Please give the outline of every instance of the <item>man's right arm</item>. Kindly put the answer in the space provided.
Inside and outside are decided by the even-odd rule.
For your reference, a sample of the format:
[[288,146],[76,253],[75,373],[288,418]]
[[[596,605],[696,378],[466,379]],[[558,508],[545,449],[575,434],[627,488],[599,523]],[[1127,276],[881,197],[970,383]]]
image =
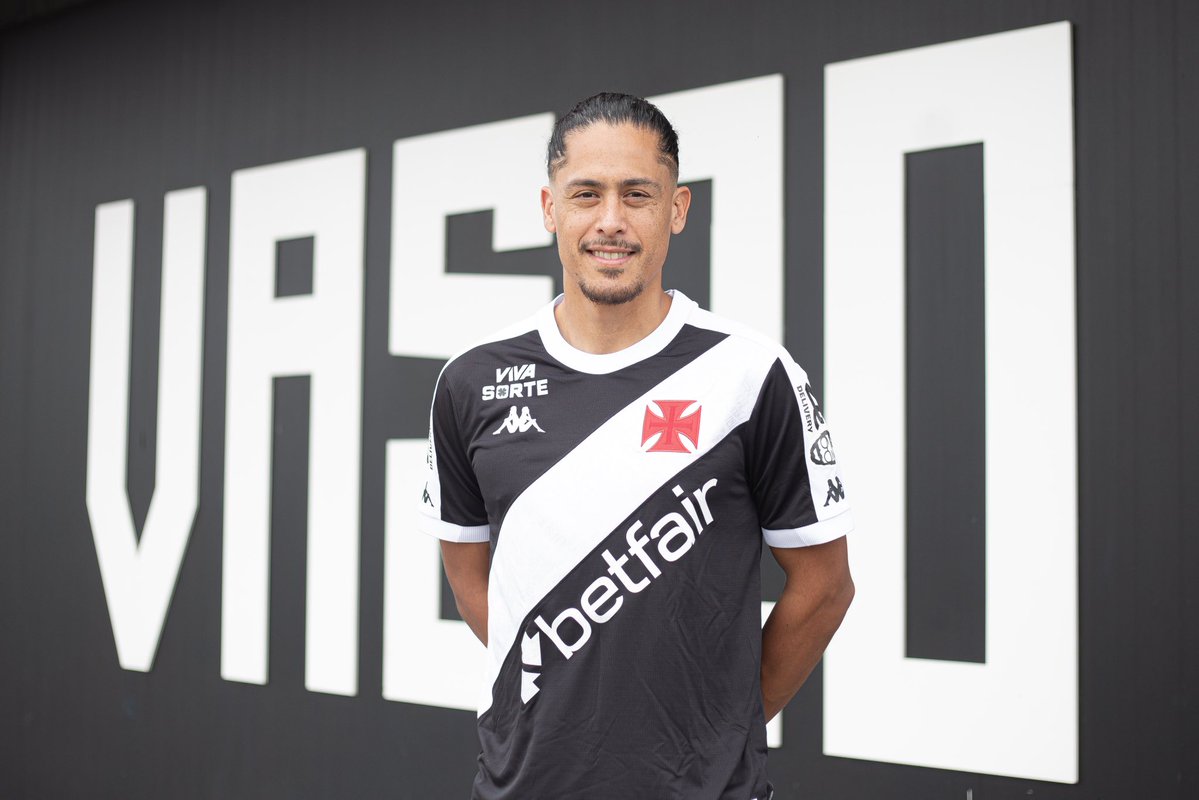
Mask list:
[[454,593],[457,608],[463,619],[483,644],[487,645],[488,606],[487,602],[490,559],[490,542],[454,542],[442,540],[441,545],[442,558],[446,576]]

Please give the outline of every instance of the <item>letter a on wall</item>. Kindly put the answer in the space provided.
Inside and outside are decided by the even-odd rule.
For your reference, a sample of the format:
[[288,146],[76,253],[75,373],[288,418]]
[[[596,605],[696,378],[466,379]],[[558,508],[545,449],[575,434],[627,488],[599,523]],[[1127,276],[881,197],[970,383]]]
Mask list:
[[[824,752],[830,755],[1069,783],[1078,781],[1077,469],[1071,28],[1065,22],[834,64],[826,67],[826,352],[828,405],[842,426],[838,448],[851,478],[860,538],[851,555],[858,595],[826,658]],[[905,657],[905,318],[904,153],[976,143],[983,143],[985,251],[985,471],[986,515],[985,664]]]

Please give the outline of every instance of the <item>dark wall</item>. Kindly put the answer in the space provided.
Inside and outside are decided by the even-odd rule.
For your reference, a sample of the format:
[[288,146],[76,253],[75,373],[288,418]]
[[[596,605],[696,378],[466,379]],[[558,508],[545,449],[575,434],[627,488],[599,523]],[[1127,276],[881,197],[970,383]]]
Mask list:
[[[771,772],[781,797],[878,798],[1178,798],[1199,796],[1199,624],[1199,414],[1199,37],[1199,5],[1191,2],[1013,2],[607,3],[145,2],[92,3],[0,34],[0,686],[0,797],[463,797],[471,782],[477,750],[473,713],[384,700],[381,694],[385,447],[388,438],[422,438],[438,360],[391,357],[387,348],[393,142],[399,138],[567,108],[579,98],[609,87],[651,95],[777,73],[785,76],[785,344],[819,383],[823,370],[823,66],[848,59],[1068,19],[1074,26],[1077,257],[1080,781],[1074,785],[829,757],[821,753],[821,676],[818,670],[785,715],[784,747],[771,753]],[[275,396],[275,462],[272,520],[270,679],[264,687],[221,679],[221,582],[230,176],[235,170],[352,148],[367,149],[358,693],[350,698],[307,691],[304,684],[306,380],[280,381]],[[128,197],[137,203],[127,481],[135,522],[143,525],[154,488],[163,193],[199,184],[208,188],[199,509],[151,671],[123,670],[117,657],[85,501],[93,230],[96,205]],[[557,273],[552,252],[491,255],[485,219],[462,218],[449,226],[449,253],[479,253],[478,271]],[[693,253],[678,280],[702,293],[706,248],[698,234],[671,254]],[[1034,458],[1029,491],[1056,491],[1038,483]],[[778,575],[768,571],[767,593],[779,592]],[[698,228],[708,225],[701,186]],[[973,644],[964,660],[986,658]]]

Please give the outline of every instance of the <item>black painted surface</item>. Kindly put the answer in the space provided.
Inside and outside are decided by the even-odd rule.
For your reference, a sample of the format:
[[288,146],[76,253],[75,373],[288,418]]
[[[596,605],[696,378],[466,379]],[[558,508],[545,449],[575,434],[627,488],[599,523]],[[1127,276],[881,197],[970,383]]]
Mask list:
[[984,235],[983,145],[977,144],[905,154],[906,464],[906,649],[906,657],[986,663],[985,592],[986,509]]
[[[822,756],[819,670],[786,713],[783,750],[771,753],[778,798],[1001,798],[1187,798],[1199,796],[1199,624],[1199,492],[1199,233],[1199,110],[1199,10],[1186,0],[1045,0],[1041,3],[832,0],[812,4],[612,1],[599,21],[590,6],[555,3],[428,4],[259,0],[239,3],[92,2],[0,33],[0,637],[0,797],[465,797],[477,752],[473,714],[389,702],[381,699],[383,470],[386,438],[423,436],[437,362],[386,354],[392,143],[396,138],[569,107],[580,97],[608,87],[655,94],[778,72],[785,76],[786,216],[786,342],[822,394],[822,67],[832,62],[1069,18],[1075,29],[1079,405],[1081,783],[1067,786]],[[298,680],[277,678],[260,688],[219,678],[229,178],[233,170],[353,147],[368,148],[359,695],[349,699],[306,692]],[[161,210],[164,191],[198,185],[209,190],[200,507],[152,672],[119,669],[83,500],[93,219],[96,203],[130,197],[137,202],[129,473],[134,519],[143,524],[153,483]],[[287,432],[304,428],[286,388],[277,407]],[[851,546],[868,548],[871,531],[860,530]],[[272,607],[272,633],[284,620]]]
[[276,243],[275,270],[275,297],[309,295],[313,293],[313,258],[314,238],[310,236],[281,240]]
[[306,376],[273,377],[270,501],[269,615],[267,681],[301,691],[305,684],[306,594],[308,511],[309,493],[311,376]]

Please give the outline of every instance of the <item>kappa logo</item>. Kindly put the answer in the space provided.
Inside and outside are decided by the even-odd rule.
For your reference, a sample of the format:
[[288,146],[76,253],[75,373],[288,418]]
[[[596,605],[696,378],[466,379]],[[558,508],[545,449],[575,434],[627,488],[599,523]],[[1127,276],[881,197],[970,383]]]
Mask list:
[[522,407],[520,414],[518,415],[516,406],[511,406],[507,417],[491,435],[497,435],[505,431],[509,433],[522,433],[534,428],[541,433],[545,432],[531,415],[528,406]]
[[428,483],[426,483],[423,492],[422,502],[432,507],[434,506],[428,487]]
[[834,453],[829,432],[826,430],[817,439],[810,449],[810,454],[812,462],[819,465],[832,465],[836,463],[835,453]]
[[838,477],[827,481],[828,491],[824,507],[828,507],[830,502],[839,502],[845,498],[845,492],[842,483]]
[[702,407],[695,400],[660,400],[649,402],[645,410],[641,443],[643,447],[649,442],[650,446],[645,452],[693,453],[698,447]]

